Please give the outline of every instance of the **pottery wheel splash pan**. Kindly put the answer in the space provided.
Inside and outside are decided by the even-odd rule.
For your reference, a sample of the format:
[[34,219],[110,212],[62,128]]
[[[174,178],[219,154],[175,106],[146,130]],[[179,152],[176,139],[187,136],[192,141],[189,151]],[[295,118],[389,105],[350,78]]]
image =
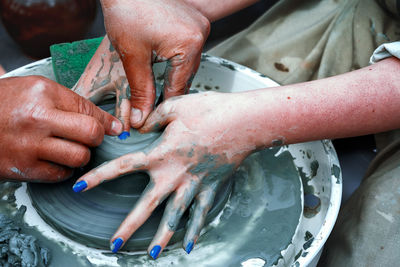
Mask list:
[[[125,140],[120,140],[116,137],[106,136],[102,144],[93,151],[91,167],[81,170],[77,170],[72,178],[64,182],[55,184],[42,184],[32,183],[28,184],[28,191],[33,205],[42,218],[55,229],[73,240],[91,247],[109,249],[110,239],[118,227],[134,206],[149,181],[149,176],[143,172],[136,172],[102,184],[97,187],[82,193],[75,193],[72,189],[74,181],[93,167],[118,156],[141,149],[156,140],[160,134],[155,133],[142,135],[135,131],[131,130],[131,136]],[[165,207],[165,200],[153,213],[149,219],[136,231],[122,249],[128,250],[139,250],[146,249],[155,235]],[[216,217],[225,205],[231,191],[231,181],[227,181],[220,189],[207,218],[207,223]],[[176,232],[172,238],[170,244],[183,239],[185,232],[185,226],[188,220],[188,210],[182,218]]]

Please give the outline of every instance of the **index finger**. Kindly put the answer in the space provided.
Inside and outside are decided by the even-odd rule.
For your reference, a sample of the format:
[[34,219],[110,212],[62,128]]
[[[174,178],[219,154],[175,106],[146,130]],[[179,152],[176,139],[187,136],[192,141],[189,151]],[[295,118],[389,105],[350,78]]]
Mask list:
[[111,161],[105,162],[99,166],[93,169],[78,179],[74,185],[73,190],[77,192],[85,191],[94,187],[105,181],[111,180],[120,176],[124,174],[136,171],[143,170],[147,168],[148,162],[147,156],[142,152],[127,154]]
[[93,117],[99,121],[103,126],[107,135],[119,135],[122,131],[122,123],[116,118],[110,114],[102,110],[93,103],[72,91],[66,88],[61,85],[57,84],[58,88],[56,103],[55,104],[58,109],[69,112],[73,112],[86,115]]

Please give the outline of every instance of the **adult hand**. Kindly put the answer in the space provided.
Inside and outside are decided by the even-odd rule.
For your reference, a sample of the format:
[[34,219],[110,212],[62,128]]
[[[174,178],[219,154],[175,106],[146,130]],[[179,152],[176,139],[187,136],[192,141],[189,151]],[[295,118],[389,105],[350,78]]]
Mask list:
[[191,217],[183,243],[183,247],[189,254],[196,242],[205,220],[207,214],[213,203],[215,194],[220,184],[228,178],[243,160],[249,154],[256,148],[251,135],[252,128],[243,125],[243,113],[240,108],[234,109],[241,105],[247,108],[239,94],[228,94],[209,92],[205,93],[174,97],[162,103],[149,117],[140,131],[147,132],[160,130],[165,127],[163,135],[146,151],[128,154],[94,169],[77,180],[78,187],[86,190],[96,186],[106,180],[112,179],[126,173],[137,171],[147,171],[151,177],[149,183],[135,207],[123,222],[111,240],[111,250],[115,253],[147,219],[158,205],[170,195],[163,217],[157,232],[148,249],[149,255],[155,259],[168,243],[176,228],[182,215],[190,204],[194,201],[190,216]]
[[153,62],[168,61],[164,76],[164,98],[180,95],[186,92],[190,87],[191,82],[198,68],[201,57],[201,51],[210,30],[210,22],[199,11],[181,0],[172,1],[166,0],[156,0],[152,1],[140,0],[101,0],[102,4],[107,34],[113,45],[118,52],[122,61],[131,90],[131,103],[130,122],[132,127],[138,128],[142,126],[145,120],[153,109],[155,97],[155,88],[152,67]]
[[0,108],[0,176],[7,179],[27,181],[56,182],[67,178],[73,173],[71,168],[85,165],[90,160],[90,153],[88,146],[98,146],[102,141],[104,134],[118,135],[122,130],[122,125],[120,121],[100,109],[93,104],[66,88],[50,80],[40,76],[26,76],[0,79],[0,97],[2,101]]

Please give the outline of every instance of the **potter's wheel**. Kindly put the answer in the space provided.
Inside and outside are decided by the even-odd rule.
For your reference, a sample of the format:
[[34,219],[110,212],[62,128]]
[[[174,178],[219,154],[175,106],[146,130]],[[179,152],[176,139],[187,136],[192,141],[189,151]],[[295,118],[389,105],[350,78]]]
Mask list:
[[[28,185],[28,190],[33,205],[44,220],[69,238],[91,247],[109,249],[109,240],[124,219],[132,209],[149,181],[149,176],[143,172],[138,172],[122,176],[115,180],[102,184],[95,188],[82,193],[76,193],[71,189],[76,179],[92,168],[121,155],[140,150],[148,146],[159,137],[160,133],[141,134],[131,129],[131,136],[122,141],[117,137],[105,136],[103,143],[93,150],[92,161],[85,169],[76,171],[73,178],[62,183],[52,184],[36,184],[32,183]],[[165,206],[165,200],[153,213],[143,226],[138,229],[122,248],[126,250],[138,250],[147,248],[154,236],[161,219]],[[208,215],[207,219],[208,223],[220,212],[228,198],[231,190],[231,180],[222,186],[217,194],[213,206]],[[169,244],[182,240],[185,232],[184,228],[188,219],[188,211],[181,220],[176,232],[172,238]]]

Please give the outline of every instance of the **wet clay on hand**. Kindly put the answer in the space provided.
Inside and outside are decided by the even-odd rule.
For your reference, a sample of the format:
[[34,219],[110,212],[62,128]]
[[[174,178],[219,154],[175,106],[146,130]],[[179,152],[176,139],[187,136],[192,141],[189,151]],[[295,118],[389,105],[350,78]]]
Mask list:
[[[97,187],[83,193],[77,194],[70,189],[78,177],[85,172],[81,169],[76,169],[73,177],[63,183],[51,184],[28,184],[28,191],[34,205],[43,219],[64,235],[86,246],[105,249],[109,249],[109,239],[115,230],[138,201],[149,180],[149,176],[144,172],[136,172],[123,175],[118,179],[103,183]],[[131,128],[129,137],[123,140],[115,136],[105,136],[102,144],[92,150],[92,160],[84,169],[86,171],[126,154],[144,150],[158,140],[162,133],[158,132],[142,134]],[[149,245],[155,235],[165,207],[165,203],[161,203],[154,211],[150,217],[130,239],[125,242],[123,250],[145,250]],[[231,191],[231,180],[221,186],[221,187],[207,216],[206,222],[210,221],[216,217],[225,205]],[[176,233],[171,240],[171,244],[183,240],[185,227],[188,220],[188,214],[184,214],[179,223],[175,227]],[[109,105],[102,107],[109,112],[113,114],[113,107]]]
[[128,135],[130,130],[130,124],[129,119],[131,107],[130,100],[130,88],[121,62],[118,54],[114,49],[106,35],[88,64],[84,72],[72,90],[80,95],[98,105],[102,101],[109,98],[116,97],[116,102],[115,115],[123,124],[123,132],[119,138],[125,139]]
[[[152,213],[154,209],[168,197],[166,208],[157,232],[148,249],[149,256],[156,259],[173,235],[182,215],[193,202],[190,212],[190,220],[183,243],[183,248],[189,254],[198,238],[208,211],[212,205],[217,189],[228,179],[243,160],[247,156],[256,148],[246,133],[246,128],[241,131],[237,131],[231,122],[227,122],[223,115],[225,110],[239,101],[233,93],[229,95],[209,92],[207,93],[176,97],[162,103],[150,116],[140,131],[145,132],[158,131],[166,127],[163,133],[152,145],[141,151],[124,155],[94,169],[76,181],[75,187],[79,187],[79,191],[85,191],[94,187],[105,181],[113,179],[122,174],[138,171],[146,171],[150,176],[150,181],[138,202],[111,239],[111,250],[116,252],[147,219]],[[221,106],[219,110],[212,110],[215,105],[223,100],[225,104]],[[235,114],[231,114],[231,119],[235,118]],[[198,103],[208,103],[202,106]]]
[[155,0],[150,2],[141,0],[101,0],[102,4],[107,35],[113,45],[120,56],[131,90],[131,96],[130,125],[135,128],[141,127],[149,114],[154,109],[155,93],[154,76],[152,70],[152,64],[156,62],[168,61],[164,76],[164,98],[181,95],[187,92],[200,63],[201,53],[205,41],[209,34],[210,24],[209,20],[201,14],[198,10],[182,1]]

